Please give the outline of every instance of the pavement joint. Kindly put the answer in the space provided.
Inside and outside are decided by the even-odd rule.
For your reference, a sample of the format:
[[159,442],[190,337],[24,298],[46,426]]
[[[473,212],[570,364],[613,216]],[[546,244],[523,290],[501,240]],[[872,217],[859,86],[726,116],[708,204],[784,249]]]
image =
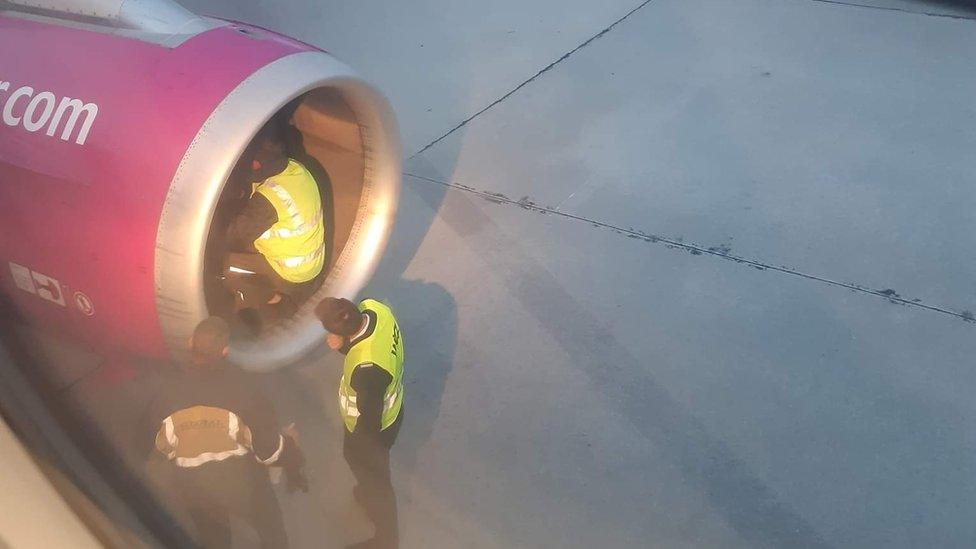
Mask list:
[[464,120],[439,137],[429,143],[409,157],[411,159],[421,154],[466,125],[485,112],[504,101],[548,71],[609,32],[620,23],[653,1],[654,0],[644,0],[644,1],[624,15],[596,34],[592,36],[539,71],[502,96],[474,114]]
[[680,249],[695,255],[709,255],[761,270],[770,270],[886,299],[891,303],[919,308],[955,317],[969,323],[976,323],[976,316],[969,310],[955,311],[941,307],[924,303],[921,299],[911,299],[903,297],[893,289],[872,289],[856,283],[848,283],[808,273],[786,266],[778,266],[768,263],[735,255],[727,245],[708,247],[692,243],[683,242],[680,238],[665,237],[562,211],[556,208],[536,204],[528,196],[515,200],[501,193],[477,189],[463,184],[443,181],[432,178],[404,172],[405,176],[476,195],[486,200],[497,204],[514,205],[526,210],[544,214],[550,214],[576,221],[590,224],[594,228],[610,229],[618,234],[656,244],[662,244],[671,249]]

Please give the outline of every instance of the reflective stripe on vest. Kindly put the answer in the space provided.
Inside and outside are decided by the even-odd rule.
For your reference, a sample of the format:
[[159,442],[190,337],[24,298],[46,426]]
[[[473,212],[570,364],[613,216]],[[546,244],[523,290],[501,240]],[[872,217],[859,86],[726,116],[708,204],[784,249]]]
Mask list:
[[312,176],[300,163],[290,159],[284,171],[254,186],[252,193],[261,193],[275,209],[278,221],[254,241],[255,248],[263,254],[277,274],[287,281],[295,283],[307,282],[318,276],[324,265],[325,248],[324,241],[324,224],[321,200],[317,184]]
[[234,456],[244,456],[251,452],[251,439],[250,430],[244,426],[237,415],[225,409],[205,406],[194,406],[177,411],[164,419],[157,434],[156,441],[156,448],[179,467],[195,467],[214,461],[221,461]]
[[[280,238],[290,238],[300,236],[310,232],[314,230],[316,226],[323,223],[322,211],[318,211],[308,220],[304,220],[294,229],[290,229],[285,227],[269,228],[258,238],[264,240],[268,240],[275,237]],[[301,219],[300,216],[295,216],[296,219]]]
[[375,300],[367,299],[359,303],[359,311],[371,310],[376,316],[376,324],[371,335],[353,346],[346,355],[339,391],[340,412],[348,432],[354,432],[360,413],[357,406],[356,391],[351,387],[350,382],[353,372],[364,364],[373,364],[390,374],[392,379],[384,392],[380,429],[386,429],[396,421],[402,407],[403,391],[402,377],[404,354],[401,333],[391,310],[385,305]]
[[324,253],[324,244],[305,256],[293,256],[275,260],[278,264],[280,266],[287,269],[294,269],[302,266],[308,263],[316,261],[320,259]]

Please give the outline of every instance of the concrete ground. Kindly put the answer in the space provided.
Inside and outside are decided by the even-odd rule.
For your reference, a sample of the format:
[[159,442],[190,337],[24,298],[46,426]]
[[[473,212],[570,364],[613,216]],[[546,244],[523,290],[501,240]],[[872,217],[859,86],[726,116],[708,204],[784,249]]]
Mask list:
[[[407,350],[406,420],[393,453],[403,547],[976,547],[975,371],[976,245],[976,72],[976,10],[961,3],[896,0],[690,0],[350,2],[195,0],[183,3],[196,11],[249,21],[323,46],[386,90],[401,120],[406,157],[403,199],[389,252],[367,293],[392,303],[400,318]],[[280,496],[297,547],[337,547],[368,536],[369,529],[351,502],[335,399],[339,360],[331,355],[266,377],[283,415],[299,422],[315,483],[312,494]],[[69,389],[94,403],[103,401],[83,378]]]

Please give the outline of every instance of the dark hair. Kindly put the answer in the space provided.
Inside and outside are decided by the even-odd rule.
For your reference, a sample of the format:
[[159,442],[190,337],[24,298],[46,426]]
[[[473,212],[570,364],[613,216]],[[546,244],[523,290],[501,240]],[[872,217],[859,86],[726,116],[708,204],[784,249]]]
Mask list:
[[[250,173],[250,180],[257,182],[262,181],[281,172],[287,167],[288,157],[286,149],[275,121],[270,121],[256,135],[249,146],[245,155],[247,169]],[[257,160],[261,165],[260,169],[255,171],[251,166],[252,160]]]
[[267,150],[284,153],[284,143],[281,138],[279,129],[273,123],[269,122],[268,125],[264,126],[256,135],[253,141],[258,149]]
[[355,303],[343,298],[325,298],[315,307],[315,313],[325,329],[334,334],[342,336],[350,336],[355,334],[359,329],[362,323],[362,315]]
[[217,361],[222,358],[224,349],[229,345],[230,337],[230,331],[227,323],[220,317],[211,316],[198,324],[193,333],[191,350],[194,358],[198,361],[207,363]]

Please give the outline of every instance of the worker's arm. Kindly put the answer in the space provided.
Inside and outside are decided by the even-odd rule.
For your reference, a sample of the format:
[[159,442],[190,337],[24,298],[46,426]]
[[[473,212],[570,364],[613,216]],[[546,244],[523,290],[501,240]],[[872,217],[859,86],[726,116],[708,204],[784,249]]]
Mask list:
[[242,418],[251,431],[253,453],[258,460],[265,465],[282,467],[286,474],[289,493],[296,490],[309,491],[308,480],[304,473],[305,457],[297,443],[297,432],[292,425],[284,431],[280,428],[275,410],[271,402],[258,387],[252,378],[248,376],[247,405],[243,407]]
[[277,214],[270,202],[261,194],[255,193],[248,201],[244,208],[231,222],[227,231],[227,241],[229,249],[233,251],[256,251],[253,246],[253,242],[278,221]]
[[172,396],[177,387],[171,375],[163,374],[156,379],[156,390],[147,400],[138,421],[139,429],[139,451],[141,455],[150,456],[156,449],[155,440],[164,419],[174,411],[174,402]]
[[356,392],[356,404],[360,414],[356,423],[356,433],[379,433],[381,429],[381,420],[385,390],[392,380],[391,375],[381,368],[371,364],[369,365],[362,365],[355,369],[349,383]]
[[281,432],[276,412],[271,402],[255,383],[250,379],[248,379],[247,403],[242,408],[242,419],[249,428],[251,432],[253,451],[258,460],[267,465],[277,464],[283,458],[287,444]]
[[140,456],[150,456],[155,449],[155,440],[163,418],[160,418],[160,412],[159,395],[154,395],[149,401],[138,418],[138,450]]

